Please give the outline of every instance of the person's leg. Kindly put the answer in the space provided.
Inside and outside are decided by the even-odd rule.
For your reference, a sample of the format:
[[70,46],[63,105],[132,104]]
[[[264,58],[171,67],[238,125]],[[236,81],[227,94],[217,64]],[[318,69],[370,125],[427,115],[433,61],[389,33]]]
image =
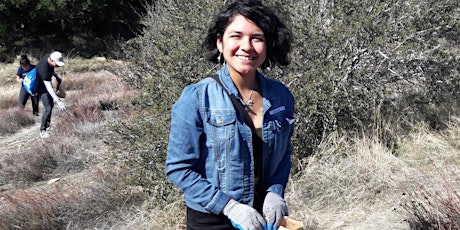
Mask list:
[[39,96],[31,96],[31,100],[32,104],[33,114],[36,116],[38,116],[39,110]]
[[44,93],[40,95],[40,100],[42,101],[44,108],[44,110],[41,121],[40,131],[47,131],[45,130],[49,127],[50,119],[51,121],[52,110],[54,106],[54,104],[53,99],[49,93]]
[[24,109],[25,106],[30,95],[22,86],[21,87],[18,98],[18,105],[20,109]]

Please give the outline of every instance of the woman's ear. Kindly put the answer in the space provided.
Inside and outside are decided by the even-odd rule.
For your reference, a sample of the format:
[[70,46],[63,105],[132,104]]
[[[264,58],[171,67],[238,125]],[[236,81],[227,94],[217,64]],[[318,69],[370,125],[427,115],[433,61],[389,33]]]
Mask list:
[[216,42],[216,46],[219,52],[222,53],[222,38],[220,34],[217,36]]

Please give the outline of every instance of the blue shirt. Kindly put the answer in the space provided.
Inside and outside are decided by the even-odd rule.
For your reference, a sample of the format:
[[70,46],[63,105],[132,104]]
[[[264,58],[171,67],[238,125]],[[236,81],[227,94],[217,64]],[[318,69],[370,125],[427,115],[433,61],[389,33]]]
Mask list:
[[[231,198],[241,203],[252,206],[254,199],[254,166],[252,150],[252,134],[251,130],[236,111],[228,95],[213,78],[206,78],[197,83],[185,87],[179,99],[172,107],[172,117],[166,165],[166,174],[170,180],[180,188],[184,193],[187,206],[197,211],[216,214],[220,214],[227,203]],[[291,138],[294,127],[294,100],[292,94],[282,83],[265,77],[257,72],[257,77],[261,87],[263,96],[263,121],[262,128],[263,150],[263,172],[261,176],[261,180],[266,191],[273,192],[283,197],[291,167]],[[222,82],[229,91],[241,100],[237,90],[231,79],[226,65],[217,72]]]
[[22,77],[20,78],[24,79],[28,72],[35,68],[35,65],[29,64],[30,65],[29,70],[27,70],[23,68],[22,67],[22,66],[19,67],[17,71],[17,76]]

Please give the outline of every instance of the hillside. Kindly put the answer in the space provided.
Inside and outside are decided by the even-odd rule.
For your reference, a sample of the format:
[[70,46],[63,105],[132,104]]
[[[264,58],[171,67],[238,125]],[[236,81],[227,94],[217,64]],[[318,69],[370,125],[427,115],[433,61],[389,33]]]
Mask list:
[[[184,205],[181,195],[175,190],[165,192],[173,194],[174,201],[164,206],[155,198],[158,194],[147,193],[153,188],[125,185],[122,163],[114,155],[136,155],[136,152],[124,152],[116,147],[124,144],[112,130],[116,124],[130,123],[129,118],[138,114],[128,106],[135,93],[123,84],[117,75],[124,67],[123,63],[97,59],[87,60],[68,60],[68,66],[58,70],[68,94],[65,100],[70,107],[65,113],[55,109],[52,120],[52,138],[43,140],[38,137],[39,117],[31,117],[30,101],[26,107],[25,116],[19,116],[15,106],[18,87],[11,79],[17,67],[13,65],[5,65],[0,72],[0,105],[1,110],[0,121],[13,126],[31,118],[32,124],[21,127],[12,133],[3,133],[0,137],[0,201],[0,229],[184,229]],[[292,174],[286,194],[291,216],[302,221],[306,229],[428,229],[430,224],[439,223],[429,229],[442,229],[447,226],[458,230],[460,211],[460,167],[460,144],[460,119],[451,118],[448,128],[440,132],[433,132],[425,125],[419,123],[412,134],[399,138],[396,149],[390,149],[371,136],[350,136],[333,132],[320,144],[316,154],[297,163],[299,170]],[[148,145],[148,141],[138,139],[138,145]]]
[[113,195],[119,183],[116,177],[117,165],[109,163],[111,148],[108,144],[110,137],[110,127],[119,117],[118,106],[134,94],[118,80],[114,74],[116,70],[123,67],[123,63],[101,59],[84,60],[73,59],[68,61],[65,67],[56,70],[63,80],[63,86],[67,91],[65,102],[69,108],[64,112],[54,107],[51,125],[51,139],[40,139],[38,134],[43,106],[40,102],[40,117],[32,116],[30,99],[24,111],[17,111],[17,95],[20,87],[14,80],[17,68],[16,64],[3,65],[0,74],[1,87],[0,93],[2,114],[0,120],[3,126],[17,128],[13,133],[6,133],[3,129],[0,138],[0,188],[3,205],[0,209],[0,229],[23,229],[76,229],[89,228],[105,224],[99,220],[110,211],[120,208]]

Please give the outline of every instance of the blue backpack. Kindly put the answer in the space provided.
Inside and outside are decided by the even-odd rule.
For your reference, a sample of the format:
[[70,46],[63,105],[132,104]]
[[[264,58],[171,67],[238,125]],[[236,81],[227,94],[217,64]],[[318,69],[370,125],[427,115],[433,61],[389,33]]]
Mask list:
[[30,70],[24,78],[23,81],[23,86],[25,90],[29,93],[33,95],[34,94],[37,92],[38,84],[38,80],[36,76],[36,70],[35,68],[31,70]]

